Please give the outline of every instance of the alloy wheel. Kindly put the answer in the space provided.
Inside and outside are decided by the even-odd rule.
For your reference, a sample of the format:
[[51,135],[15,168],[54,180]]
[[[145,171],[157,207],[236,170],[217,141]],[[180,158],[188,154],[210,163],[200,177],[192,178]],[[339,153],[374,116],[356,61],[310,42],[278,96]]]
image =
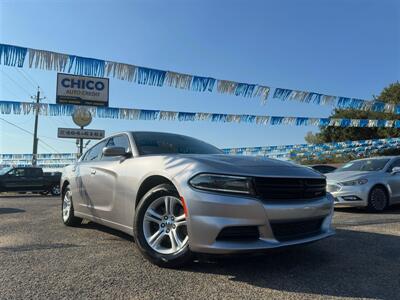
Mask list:
[[370,202],[371,202],[373,208],[378,211],[384,210],[386,206],[387,199],[386,195],[384,191],[380,189],[374,189],[371,194]]
[[60,187],[58,184],[57,186],[53,186],[51,190],[52,195],[60,195]]
[[72,205],[71,198],[71,192],[69,191],[67,191],[64,196],[63,201],[62,210],[62,214],[64,222],[66,222],[70,216],[71,209]]
[[164,196],[157,199],[150,204],[145,213],[143,221],[143,230],[146,241],[151,248],[157,252],[163,254],[175,254],[179,252],[184,248],[185,248],[188,242],[187,225],[182,202],[179,198],[172,196]]

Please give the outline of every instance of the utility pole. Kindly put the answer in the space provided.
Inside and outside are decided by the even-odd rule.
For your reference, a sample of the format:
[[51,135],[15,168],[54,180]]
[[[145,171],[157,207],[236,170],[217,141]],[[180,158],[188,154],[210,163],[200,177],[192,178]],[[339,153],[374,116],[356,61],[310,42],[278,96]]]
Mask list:
[[45,97],[41,98],[40,97],[40,87],[38,87],[38,91],[37,92],[36,97],[34,97],[32,96],[31,98],[36,100],[35,111],[35,115],[34,132],[33,143],[32,162],[32,166],[36,166],[37,164],[37,158],[38,142],[37,133],[38,127],[39,107],[40,100],[45,99]]

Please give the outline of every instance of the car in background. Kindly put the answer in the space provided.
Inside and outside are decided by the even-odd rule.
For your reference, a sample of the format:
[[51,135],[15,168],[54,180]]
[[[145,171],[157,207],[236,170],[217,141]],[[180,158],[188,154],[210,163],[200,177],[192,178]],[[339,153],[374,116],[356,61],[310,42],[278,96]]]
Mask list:
[[379,157],[363,159],[351,161],[336,170],[335,172],[326,174],[327,182],[327,191],[331,193],[335,198],[335,206],[365,207],[372,211],[379,212],[384,211],[390,204],[400,203],[400,156],[392,156],[390,157]]
[[120,230],[134,236],[138,249],[150,261],[160,266],[175,267],[190,261],[194,252],[222,254],[250,252],[313,242],[335,234],[331,226],[333,212],[333,197],[326,193],[326,181],[324,176],[314,170],[278,160],[241,156],[225,155],[218,148],[197,139],[177,134],[150,132],[123,132],[103,139],[88,150],[77,163],[66,167],[62,176],[62,198],[61,215],[63,223],[68,226],[76,226],[86,219]]
[[43,169],[38,167],[5,167],[0,170],[0,192],[15,192],[24,193],[29,192],[45,194],[51,194],[56,196],[60,194],[60,186],[61,172],[43,172]]
[[334,172],[337,168],[333,166],[329,165],[326,165],[321,164],[317,165],[311,165],[310,167],[315,170],[323,174]]

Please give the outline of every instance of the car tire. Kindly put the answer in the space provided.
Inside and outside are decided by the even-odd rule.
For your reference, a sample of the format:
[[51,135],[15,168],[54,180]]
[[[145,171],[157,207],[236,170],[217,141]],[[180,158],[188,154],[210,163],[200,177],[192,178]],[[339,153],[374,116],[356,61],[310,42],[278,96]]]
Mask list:
[[379,187],[375,187],[370,191],[368,201],[368,210],[372,212],[381,212],[385,210],[387,208],[388,204],[388,196],[386,191],[384,188],[377,186]]
[[54,185],[56,186],[52,186],[50,190],[51,195],[55,196],[59,196],[60,194],[60,186],[58,185]]
[[[193,254],[190,250],[189,247],[186,223],[186,218],[181,200],[178,193],[172,184],[162,184],[153,188],[144,195],[140,201],[136,209],[134,223],[134,235],[137,246],[142,255],[151,262],[161,267],[172,268],[176,268],[187,264],[193,260]],[[149,218],[149,211],[153,212]],[[174,214],[179,215],[174,218]],[[165,210],[163,213],[163,205]],[[173,222],[176,218],[176,223]]]
[[67,186],[64,191],[62,196],[61,213],[61,217],[64,224],[64,225],[69,226],[78,226],[82,223],[82,219],[78,217],[75,217],[74,213],[74,209],[72,199],[72,193],[69,187]]

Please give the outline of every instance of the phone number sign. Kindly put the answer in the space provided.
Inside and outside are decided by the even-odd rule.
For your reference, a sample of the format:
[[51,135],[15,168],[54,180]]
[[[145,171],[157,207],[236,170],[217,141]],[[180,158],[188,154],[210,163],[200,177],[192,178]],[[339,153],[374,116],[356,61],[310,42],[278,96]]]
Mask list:
[[72,128],[58,128],[58,138],[68,138],[81,139],[79,138],[86,139],[101,139],[105,137],[105,131],[103,130],[84,129]]

